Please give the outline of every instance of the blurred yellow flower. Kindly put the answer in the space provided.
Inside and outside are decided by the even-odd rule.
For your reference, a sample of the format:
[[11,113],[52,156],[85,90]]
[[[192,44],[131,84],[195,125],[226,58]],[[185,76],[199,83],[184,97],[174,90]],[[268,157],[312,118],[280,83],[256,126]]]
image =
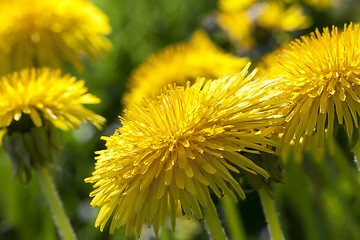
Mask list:
[[323,142],[325,133],[331,137],[333,133],[334,123],[345,124],[348,135],[352,136],[354,125],[358,129],[358,115],[360,115],[360,49],[360,25],[351,23],[348,27],[345,23],[344,30],[339,32],[338,28],[333,26],[331,32],[328,28],[324,28],[322,33],[317,30],[309,36],[305,36],[291,43],[280,51],[273,55],[272,61],[267,58],[267,64],[264,64],[265,68],[260,70],[267,73],[270,78],[279,78],[284,82],[285,90],[291,94],[294,104],[287,114],[283,141],[286,144],[294,140],[296,145],[303,142],[307,137],[314,136],[318,139],[316,145],[321,146]]
[[157,233],[160,225],[163,225],[169,208],[169,212],[173,228],[175,227],[175,216],[178,203],[186,216],[195,216],[199,219],[203,218],[203,208],[217,216],[215,206],[210,196],[210,190],[220,198],[224,193],[235,201],[246,196],[238,182],[232,177],[231,172],[239,173],[260,174],[266,179],[270,176],[266,171],[242,154],[248,152],[257,154],[261,151],[273,153],[266,145],[274,146],[276,143],[266,138],[260,129],[283,123],[283,118],[279,115],[273,115],[273,111],[283,103],[273,100],[274,95],[268,94],[267,88],[272,85],[275,80],[269,80],[255,84],[251,80],[254,74],[247,75],[248,66],[240,73],[232,77],[227,76],[213,81],[200,78],[191,87],[189,81],[185,87],[169,85],[158,98],[154,97],[130,108],[121,119],[121,127],[110,137],[102,137],[106,142],[107,149],[99,151],[93,176],[84,180],[88,183],[94,183],[95,190],[89,195],[93,198],[91,205],[101,207],[95,226],[100,226],[101,232],[112,214],[110,232],[125,225],[126,236],[131,236],[134,232],[139,236],[144,222]]
[[197,31],[189,43],[180,43],[166,47],[164,50],[151,56],[148,60],[137,68],[130,77],[129,82],[129,92],[124,96],[123,101],[124,105],[128,106],[139,103],[143,99],[155,94],[159,94],[162,87],[168,84],[175,83],[178,85],[185,85],[187,81],[193,81],[198,77],[217,78],[226,74],[234,74],[240,71],[244,67],[248,60],[247,58],[240,58],[224,52],[213,43],[205,32],[201,31]]
[[19,121],[24,114],[29,116],[36,127],[42,126],[45,119],[49,121],[58,128],[65,130],[69,127],[77,128],[78,124],[86,120],[92,122],[95,126],[99,127],[105,122],[104,118],[85,108],[82,104],[95,104],[101,102],[98,98],[88,93],[83,80],[76,81],[76,78],[69,75],[62,75],[60,70],[54,70],[44,68],[40,69],[25,69],[19,72],[15,72],[7,76],[3,76],[0,81],[0,130],[4,131],[8,127],[15,121]]
[[111,31],[107,17],[102,12],[89,2],[82,0],[12,0],[12,1],[0,1],[0,15],[2,19],[2,23],[0,27],[0,73],[7,73],[29,67],[60,67],[60,63],[65,60],[73,65],[80,72],[83,68],[83,59],[88,58],[93,61],[103,54],[111,45],[109,41],[103,36]]
[[242,1],[236,0],[220,0],[219,3],[219,9],[221,9],[223,11],[229,11],[245,10],[254,4],[257,0],[240,0]]
[[245,1],[223,0],[219,0],[219,7],[220,10],[217,15],[217,21],[220,26],[229,36],[231,40],[241,46],[249,48],[255,44],[256,40],[256,32],[258,27],[266,29],[270,31],[292,31],[309,27],[311,24],[311,19],[305,15],[300,5],[273,0],[251,0]]
[[240,46],[243,46],[249,48],[254,45],[254,40],[252,34],[254,30],[253,28],[255,27],[251,21],[248,17],[245,10],[240,10],[238,11],[222,11],[217,14],[217,20],[219,24],[228,35],[231,40]]
[[268,3],[264,3],[260,8],[259,4],[259,9],[261,9],[261,13],[257,19],[259,26],[269,29],[289,31],[293,31],[299,29],[303,29],[309,27],[311,24],[310,18],[304,14],[300,6],[295,4],[288,6],[281,2],[277,1],[269,1]]

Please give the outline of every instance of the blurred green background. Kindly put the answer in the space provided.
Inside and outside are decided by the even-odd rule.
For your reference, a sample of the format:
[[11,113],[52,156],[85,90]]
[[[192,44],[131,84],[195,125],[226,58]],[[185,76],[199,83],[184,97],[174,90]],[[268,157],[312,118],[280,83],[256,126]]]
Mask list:
[[[108,120],[101,131],[89,124],[83,124],[76,131],[60,132],[60,139],[63,150],[63,159],[50,169],[72,224],[80,240],[111,239],[125,239],[121,229],[111,236],[106,227],[103,233],[93,225],[99,209],[90,207],[89,194],[92,190],[92,184],[85,184],[83,179],[89,176],[94,169],[94,151],[105,148],[104,141],[100,141],[100,136],[110,136],[119,125],[118,116],[122,114],[121,98],[127,86],[127,80],[131,72],[151,55],[169,44],[188,40],[196,29],[203,28],[208,32],[214,42],[228,51],[236,51],[226,35],[216,23],[215,15],[218,10],[218,2],[214,0],[159,0],[155,1],[139,0],[110,0],[106,1],[94,0],[94,4],[108,15],[112,29],[110,39],[113,44],[113,49],[95,65],[88,64],[87,71],[81,76],[68,67],[67,71],[78,77],[86,80],[90,92],[102,99],[101,104],[88,107]],[[321,162],[316,159],[317,153],[311,152],[305,153],[301,164],[295,162],[293,154],[288,157],[285,169],[285,184],[276,184],[276,200],[284,233],[287,239],[360,239],[360,174],[357,170],[344,132],[340,130],[337,135],[338,143],[327,150]],[[4,152],[0,149],[0,239],[6,240],[59,239],[47,206],[36,180],[32,179],[29,184],[25,185],[11,176],[12,172],[11,162]],[[317,8],[305,1],[295,1],[303,6],[307,15],[311,17],[313,23],[309,28],[298,31],[289,32],[282,40],[288,40],[309,33],[315,29],[333,25],[340,26],[351,21],[357,22],[360,17],[360,3],[348,0],[323,8]],[[250,192],[245,200],[238,204],[248,239],[269,239],[261,206],[256,192]],[[176,233],[169,233],[171,239],[209,239],[207,232],[203,225],[194,221],[184,219],[178,221]],[[282,43],[275,36],[267,34],[265,39],[258,39],[256,45],[251,49],[243,52],[255,62],[262,56]],[[226,216],[220,204],[217,209],[226,229]],[[153,239],[156,237],[150,232],[143,231],[142,239]]]

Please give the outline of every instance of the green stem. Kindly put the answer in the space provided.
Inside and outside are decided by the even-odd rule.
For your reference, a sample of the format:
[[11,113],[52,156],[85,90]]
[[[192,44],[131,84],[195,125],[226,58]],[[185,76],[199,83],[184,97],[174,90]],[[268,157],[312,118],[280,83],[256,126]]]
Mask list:
[[233,240],[242,240],[247,239],[246,236],[241,217],[239,213],[239,211],[236,205],[228,196],[223,196],[225,197],[221,198],[221,202],[225,210],[225,216],[226,216],[231,236]]
[[45,167],[41,167],[36,169],[37,178],[50,207],[53,218],[54,221],[63,240],[73,240],[77,239],[75,234],[66,215],[61,201],[56,190],[53,182],[46,168]]
[[204,209],[204,218],[207,226],[210,232],[210,234],[213,240],[225,240],[227,239],[220,221],[217,215],[212,214],[208,209]]
[[[354,190],[355,195],[356,194],[358,202],[360,199],[360,185],[357,178],[354,170],[347,160],[347,158],[344,153],[343,151],[337,142],[336,139],[332,139],[329,143],[332,155],[334,159],[341,171],[347,178],[349,182]],[[359,152],[359,143],[356,143],[356,144],[353,150],[355,156],[358,156]]]
[[[295,152],[291,152],[290,157],[287,162],[284,170],[288,177],[286,183],[278,188],[277,187],[277,192],[278,200],[286,201],[290,208],[293,208],[293,214],[299,216],[300,224],[304,230],[304,239],[311,240],[316,240],[321,239],[321,235],[319,231],[319,217],[314,208],[313,199],[317,199],[312,190],[314,187],[310,185],[308,175],[304,171],[300,162],[296,161],[294,157]],[[314,162],[316,161],[311,161],[312,164],[318,164]],[[294,189],[296,189],[296,194],[294,194]],[[284,196],[279,196],[280,193]]]
[[161,240],[169,240],[170,238],[169,234],[169,230],[167,224],[165,223],[161,228],[161,232],[159,238]]
[[271,239],[276,240],[284,240],[284,237],[282,233],[277,214],[275,207],[275,203],[273,199],[264,187],[259,190],[258,191],[260,198],[261,202],[263,206],[264,213],[268,223],[271,237]]
[[360,172],[360,168],[359,164],[360,158],[360,139],[355,145],[353,149],[353,152],[356,158],[355,160],[354,158],[354,161],[359,172]]

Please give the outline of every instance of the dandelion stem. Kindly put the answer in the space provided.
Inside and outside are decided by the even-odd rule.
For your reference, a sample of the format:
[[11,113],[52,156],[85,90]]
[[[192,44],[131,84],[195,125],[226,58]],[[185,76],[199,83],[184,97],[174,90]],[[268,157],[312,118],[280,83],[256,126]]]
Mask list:
[[258,191],[262,205],[263,205],[263,210],[268,223],[269,228],[271,237],[272,240],[284,240],[284,237],[282,233],[279,221],[275,207],[275,202],[265,188],[264,187],[259,190]]
[[56,190],[53,182],[46,168],[44,167],[40,167],[36,169],[38,181],[41,187],[50,207],[53,219],[58,229],[59,233],[64,240],[73,240],[77,239],[75,234],[66,215],[61,201]]
[[210,234],[213,240],[226,240],[227,238],[224,232],[223,228],[219,219],[217,215],[212,214],[212,212],[207,209],[204,209],[204,218],[207,226],[210,232]]
[[166,223],[161,227],[161,232],[159,238],[161,240],[170,240],[170,236],[168,227]]
[[238,240],[242,240],[247,239],[246,236],[241,217],[235,203],[227,196],[223,196],[225,197],[221,198],[221,202],[222,204],[225,209],[225,215],[227,219],[228,224],[231,236],[231,239]]
[[360,173],[360,168],[359,164],[360,158],[360,141],[357,141],[357,142],[354,147],[353,150],[353,152],[355,156],[354,163],[355,163],[358,170]]
[[[356,171],[354,171],[353,167],[350,165],[344,152],[339,145],[336,139],[334,138],[329,141],[329,145],[330,153],[344,176],[346,176],[353,189],[358,201],[360,200],[360,185],[356,176]],[[359,143],[356,143],[355,147],[353,149],[355,156],[359,156],[356,154],[360,154]]]

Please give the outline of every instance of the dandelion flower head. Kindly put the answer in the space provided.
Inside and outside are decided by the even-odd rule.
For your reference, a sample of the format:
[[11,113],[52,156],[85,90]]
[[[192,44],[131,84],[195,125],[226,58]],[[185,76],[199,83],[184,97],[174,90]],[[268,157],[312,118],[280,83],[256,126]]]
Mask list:
[[317,145],[321,147],[325,134],[330,137],[333,133],[334,123],[345,124],[348,135],[352,136],[354,126],[358,129],[358,117],[360,113],[360,39],[360,25],[356,24],[345,25],[343,31],[339,31],[337,27],[328,28],[324,28],[322,34],[317,28],[315,32],[294,41],[284,48],[280,53],[274,54],[272,64],[267,60],[267,66],[263,71],[267,73],[270,77],[276,77],[280,78],[284,81],[285,91],[291,93],[294,104],[287,114],[284,134],[283,139],[285,143],[294,141],[297,145],[302,142],[307,138],[313,135],[317,138]]
[[88,93],[83,80],[76,81],[76,78],[69,75],[62,75],[60,70],[54,70],[46,68],[41,69],[25,69],[19,72],[15,72],[1,78],[0,83],[0,129],[3,133],[14,121],[19,121],[24,114],[29,115],[34,126],[38,127],[42,126],[45,119],[50,122],[56,127],[66,130],[70,127],[75,128],[82,122],[88,120],[99,128],[105,119],[89,110],[84,107],[84,104],[95,104],[101,102],[98,98]]
[[262,12],[259,16],[257,20],[259,26],[269,29],[289,31],[292,31],[309,27],[311,23],[311,21],[309,17],[305,15],[305,14],[300,6],[295,4],[287,5],[280,2],[282,1],[263,1],[258,7]]
[[304,12],[300,6],[296,4],[290,4],[274,0],[248,0],[244,1],[224,0],[219,0],[219,7],[220,11],[217,15],[217,21],[220,26],[229,36],[231,40],[241,46],[248,48],[252,47],[256,41],[255,36],[258,27],[272,31],[276,31],[280,30],[285,31],[294,31],[294,30],[307,28],[311,23],[310,19]]
[[267,179],[270,174],[242,154],[246,152],[259,153],[259,151],[272,152],[267,146],[276,144],[263,135],[261,128],[282,124],[283,117],[271,114],[281,103],[272,99],[274,95],[268,95],[266,86],[270,86],[274,80],[255,85],[251,82],[254,72],[248,76],[246,67],[242,72],[233,77],[226,76],[217,80],[210,81],[200,78],[191,87],[189,81],[186,86],[169,86],[158,98],[152,98],[130,108],[121,119],[122,126],[111,137],[104,137],[107,149],[97,152],[95,170],[91,177],[84,180],[93,184],[96,189],[89,195],[93,198],[91,205],[102,207],[95,223],[102,231],[112,215],[110,233],[121,226],[125,226],[126,235],[130,236],[135,232],[139,237],[144,221],[149,227],[152,223],[156,235],[160,225],[163,225],[168,212],[173,226],[175,228],[175,213],[178,206],[189,217],[194,215],[199,219],[203,218],[202,210],[206,209],[216,215],[216,210],[209,193],[214,193],[220,198],[224,193],[235,200],[246,197],[243,190],[231,173],[247,173],[260,175]]
[[189,43],[178,43],[167,47],[160,52],[153,55],[144,63],[135,70],[130,77],[129,84],[129,92],[124,96],[123,101],[126,106],[139,103],[144,98],[159,94],[163,86],[174,83],[178,85],[185,85],[187,81],[194,81],[198,76],[210,78],[217,78],[227,74],[234,74],[240,71],[247,64],[248,58],[240,58],[224,52],[213,43],[205,32],[201,31],[197,31]]
[[111,45],[104,35],[108,34],[111,30],[108,21],[107,16],[89,2],[82,0],[14,0],[12,1],[0,1],[0,14],[2,18],[2,23],[0,26],[0,73],[7,73],[29,67],[60,67],[60,62],[65,61],[73,65],[76,69],[81,71],[83,68],[83,59],[87,58],[94,61],[108,49]]

